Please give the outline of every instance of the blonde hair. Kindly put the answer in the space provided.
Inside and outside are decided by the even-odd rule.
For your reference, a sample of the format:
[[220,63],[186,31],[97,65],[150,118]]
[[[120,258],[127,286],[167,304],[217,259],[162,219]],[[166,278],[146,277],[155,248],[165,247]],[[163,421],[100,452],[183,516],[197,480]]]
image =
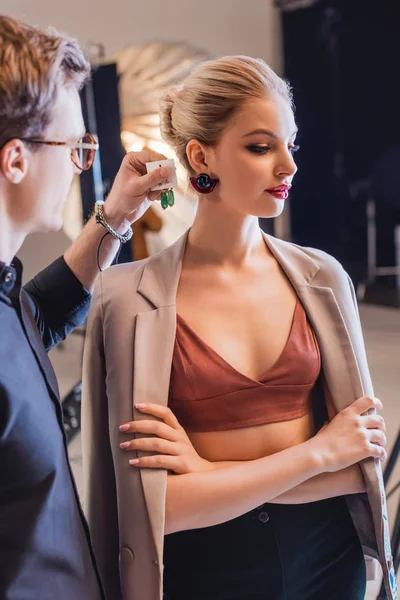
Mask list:
[[90,67],[83,54],[77,41],[54,30],[44,32],[37,28],[28,26],[8,17],[0,16],[0,148],[13,139],[27,137],[42,137],[44,130],[49,123],[57,91],[59,85],[74,86],[78,91],[89,76]]
[[186,153],[186,146],[190,140],[195,139],[207,146],[215,147],[227,125],[246,101],[272,95],[278,95],[288,102],[293,109],[292,93],[289,84],[277,75],[263,60],[244,56],[230,56],[203,63],[196,68],[181,85],[166,89],[160,98],[160,125],[162,138],[174,149],[180,161],[190,173],[191,169]]

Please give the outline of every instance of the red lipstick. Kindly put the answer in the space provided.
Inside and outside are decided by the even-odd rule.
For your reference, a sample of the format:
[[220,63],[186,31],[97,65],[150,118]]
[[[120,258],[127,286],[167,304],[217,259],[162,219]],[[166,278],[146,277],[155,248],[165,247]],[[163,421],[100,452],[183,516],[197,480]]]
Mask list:
[[270,194],[281,200],[285,200],[288,198],[289,192],[292,186],[289,184],[283,184],[281,185],[276,187],[268,190],[266,191]]

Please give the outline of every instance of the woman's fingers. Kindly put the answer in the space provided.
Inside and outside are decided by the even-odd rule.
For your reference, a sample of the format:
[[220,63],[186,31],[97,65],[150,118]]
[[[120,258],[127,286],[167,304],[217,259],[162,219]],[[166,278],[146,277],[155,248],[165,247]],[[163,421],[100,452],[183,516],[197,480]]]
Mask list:
[[166,424],[175,429],[182,429],[180,425],[173,412],[166,406],[156,404],[148,403],[140,403],[135,405],[135,406],[140,412],[153,415],[153,416],[158,418],[165,422]]
[[374,444],[376,444],[382,447],[385,447],[387,443],[387,440],[385,435],[384,432],[378,429],[370,429],[372,430],[368,430],[369,441]]
[[142,457],[139,459],[133,459],[128,462],[133,466],[143,468],[161,469],[165,469],[169,471],[179,472],[181,467],[181,459],[179,456],[161,455],[156,455],[147,457]]
[[136,421],[132,421],[120,427],[120,431],[124,433],[141,433],[146,434],[155,435],[161,438],[172,441],[177,441],[179,435],[177,431],[168,425],[162,422],[153,420],[140,420]]
[[370,446],[370,451],[369,455],[372,457],[377,458],[383,462],[386,461],[387,457],[387,453],[384,447],[381,446],[375,443],[371,443]]
[[179,454],[179,449],[178,445],[174,442],[168,441],[157,437],[151,438],[144,437],[129,441],[121,443],[120,446],[122,449],[131,451],[133,450],[138,451],[138,450],[146,452],[154,452],[161,454],[175,455]]
[[369,415],[363,416],[361,417],[361,421],[366,428],[369,429],[379,429],[383,431],[386,431],[386,425],[384,420],[382,416],[380,415],[375,414],[373,415]]
[[381,402],[378,398],[362,397],[352,403],[348,408],[343,410],[354,412],[359,415],[362,415],[371,409],[380,410],[384,407]]

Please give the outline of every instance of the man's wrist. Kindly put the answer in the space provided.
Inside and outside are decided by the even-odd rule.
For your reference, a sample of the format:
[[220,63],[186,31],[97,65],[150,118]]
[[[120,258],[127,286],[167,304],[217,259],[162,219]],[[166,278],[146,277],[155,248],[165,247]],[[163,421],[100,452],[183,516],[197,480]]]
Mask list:
[[114,209],[111,203],[105,202],[103,206],[103,213],[104,217],[107,222],[115,231],[121,235],[125,235],[131,226],[133,222],[127,218],[126,214],[121,215],[121,213]]

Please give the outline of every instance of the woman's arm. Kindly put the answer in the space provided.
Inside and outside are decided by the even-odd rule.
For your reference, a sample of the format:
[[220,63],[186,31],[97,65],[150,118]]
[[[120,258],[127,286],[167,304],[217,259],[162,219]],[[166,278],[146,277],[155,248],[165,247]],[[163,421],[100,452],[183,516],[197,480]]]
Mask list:
[[201,528],[215,525],[235,518],[280,495],[310,478],[324,471],[325,467],[323,458],[311,443],[307,442],[261,459],[246,462],[225,468],[180,475],[169,475],[167,487],[165,534],[183,530]]
[[[356,464],[336,472],[330,473],[325,472],[311,478],[282,494],[270,500],[271,503],[282,504],[299,504],[327,499],[328,498],[351,494],[362,493],[366,491],[366,485],[360,467]],[[217,469],[227,468],[241,463],[237,461],[226,462],[219,462],[209,463],[209,469]]]
[[[266,502],[278,504],[300,504],[348,494],[366,492],[365,482],[360,469],[357,464],[333,473],[325,472],[315,475],[307,476],[315,467],[315,461],[310,454],[306,443],[289,449],[292,456],[286,450],[256,461],[247,461],[243,463],[231,463],[229,467],[213,469],[215,476],[213,481],[209,471],[202,472],[203,477],[197,477],[198,473],[183,475],[172,475],[168,477],[166,512],[166,534],[181,530],[211,526],[234,518]],[[287,488],[283,492],[279,492],[283,487]]]
[[277,504],[299,504],[327,499],[328,498],[351,494],[362,493],[366,491],[366,484],[360,468],[357,463],[342,470],[332,473],[323,473],[310,479],[270,501]]
[[[383,420],[378,415],[362,416],[371,406],[381,407],[380,401],[362,397],[340,413],[314,437],[304,443],[267,457],[226,466],[219,462],[219,468],[198,456],[186,433],[168,408],[156,405],[136,405],[139,410],[153,415],[163,421],[141,420],[125,424],[120,428],[122,432],[140,433],[157,437],[143,437],[122,443],[121,447],[128,450],[140,450],[158,454],[130,460],[131,464],[143,468],[164,468],[181,474],[170,475],[168,479],[166,511],[166,533],[182,530],[211,526],[234,518],[264,503],[291,493],[290,501],[297,504],[301,493],[304,501],[305,489],[301,490],[301,485],[313,478],[314,491],[308,486],[307,493],[320,493],[328,479],[322,477],[322,473],[343,470],[369,456],[385,458],[385,449],[376,444],[384,445]],[[335,483],[344,485],[339,475]],[[354,473],[358,471],[350,470],[345,473]],[[338,495],[331,492],[327,496]]]

